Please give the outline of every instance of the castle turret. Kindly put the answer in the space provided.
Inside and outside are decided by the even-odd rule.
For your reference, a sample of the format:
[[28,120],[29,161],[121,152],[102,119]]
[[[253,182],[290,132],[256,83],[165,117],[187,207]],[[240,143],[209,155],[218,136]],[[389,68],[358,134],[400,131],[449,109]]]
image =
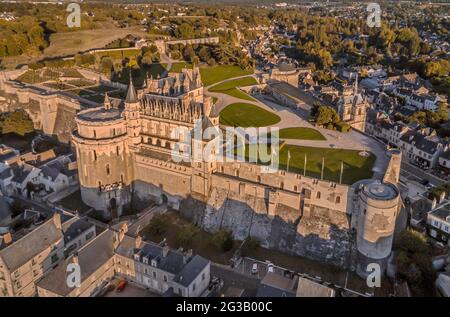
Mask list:
[[379,265],[381,270],[381,275],[385,273],[388,259],[391,254],[395,228],[396,220],[399,211],[400,197],[399,191],[396,186],[390,183],[385,183],[378,180],[368,180],[359,185],[359,190],[357,208],[358,215],[357,230],[357,247],[358,253],[357,272],[362,278],[367,276],[374,270],[369,267],[369,264],[374,263]]
[[130,82],[125,102],[125,108],[123,114],[124,118],[126,119],[127,133],[131,140],[132,144],[139,144],[141,140],[140,131],[141,133],[140,108],[140,103],[130,75]]
[[78,128],[72,133],[72,140],[76,150],[82,201],[87,205],[97,210],[104,211],[105,218],[120,216],[123,206],[130,202],[130,192],[129,188],[131,181],[130,157],[127,143],[127,126],[120,109],[111,107],[111,101],[106,94],[103,106],[82,111],[78,113],[75,119]]

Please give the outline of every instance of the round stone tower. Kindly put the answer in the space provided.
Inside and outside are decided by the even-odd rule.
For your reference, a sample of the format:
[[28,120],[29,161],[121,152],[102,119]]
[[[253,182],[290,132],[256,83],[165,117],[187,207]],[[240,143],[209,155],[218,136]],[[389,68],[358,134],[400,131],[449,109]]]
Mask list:
[[386,269],[388,259],[391,253],[395,227],[397,214],[399,209],[399,199],[400,195],[396,186],[390,183],[377,180],[368,180],[363,182],[359,186],[357,208],[359,214],[357,224],[357,249],[358,253],[357,272],[361,277],[365,277],[372,272],[372,268],[368,270],[368,265],[372,263],[376,263],[380,265],[382,276]]
[[76,151],[82,200],[87,205],[97,210],[103,211],[106,218],[113,218],[121,215],[123,206],[131,202],[130,180],[132,172],[130,168],[130,156],[127,145],[129,141],[126,122],[121,109],[112,106],[107,94],[103,107],[89,109],[79,112],[76,117],[77,130],[73,132],[72,138]]

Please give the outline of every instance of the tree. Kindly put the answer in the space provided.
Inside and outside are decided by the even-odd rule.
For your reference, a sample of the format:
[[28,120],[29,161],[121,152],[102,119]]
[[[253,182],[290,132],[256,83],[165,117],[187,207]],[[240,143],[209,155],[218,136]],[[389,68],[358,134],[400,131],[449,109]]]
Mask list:
[[181,246],[185,248],[191,245],[194,238],[198,233],[198,229],[194,226],[191,224],[185,225],[182,229],[177,232],[176,237],[177,243]]
[[330,124],[335,124],[339,122],[339,117],[335,109],[328,106],[327,106],[315,103],[311,111],[311,115],[314,122],[319,125],[324,126],[326,126]]
[[419,232],[412,230],[407,230],[402,232],[398,240],[396,241],[395,246],[397,253],[395,260],[396,264],[398,277],[407,281],[416,295],[422,295],[424,289],[428,290],[432,289],[435,279],[435,273],[432,266],[432,248],[428,241],[426,236]]
[[113,69],[113,63],[112,59],[108,56],[106,56],[102,58],[101,63],[101,72],[106,74],[110,74]]
[[195,51],[194,50],[192,46],[188,44],[184,49],[183,52],[183,57],[186,61],[190,62],[193,61],[194,57],[196,57]]
[[233,247],[234,240],[233,239],[233,235],[231,231],[226,229],[222,229],[214,234],[213,237],[213,242],[216,246],[216,247],[220,249],[224,252],[226,252],[232,249]]
[[34,126],[32,121],[26,112],[22,110],[17,110],[19,111],[12,112],[5,115],[0,122],[0,128],[3,134],[11,133],[15,133],[23,136],[34,131]]
[[162,214],[158,214],[153,217],[149,224],[148,229],[149,233],[155,235],[160,236],[164,234],[165,234],[170,223],[170,219],[168,215]]

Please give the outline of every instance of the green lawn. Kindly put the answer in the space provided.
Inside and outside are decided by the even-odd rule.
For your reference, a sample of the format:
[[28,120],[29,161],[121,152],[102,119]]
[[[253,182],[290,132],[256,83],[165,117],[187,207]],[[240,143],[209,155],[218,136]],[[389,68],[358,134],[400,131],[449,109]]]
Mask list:
[[148,75],[154,78],[158,75],[161,76],[164,71],[166,71],[167,64],[153,63],[155,64],[151,64],[149,68],[146,69]]
[[[368,179],[372,177],[372,168],[376,159],[375,155],[371,154],[367,157],[359,156],[360,151],[352,150],[308,147],[300,146],[284,144],[280,147],[279,154],[279,168],[287,171],[287,164],[288,152],[290,152],[291,158],[289,164],[289,171],[304,175],[304,167],[305,153],[307,158],[306,171],[306,176],[317,178],[321,177],[322,160],[324,157],[324,180],[339,182],[341,166],[341,162],[344,162],[342,184],[352,184],[362,179]],[[249,147],[246,147],[246,155],[248,158]]]
[[204,67],[200,68],[200,72],[202,77],[202,80],[205,86],[209,86],[218,82],[228,79],[241,76],[249,75],[253,74],[253,70],[242,70],[239,66],[231,65],[218,65],[220,66],[208,67]]
[[214,86],[209,89],[210,91],[217,92],[224,91],[237,87],[241,87],[254,85],[258,84],[255,78],[251,77],[243,77],[245,78],[241,78],[228,81]]
[[173,63],[171,68],[170,71],[170,72],[181,73],[183,68],[187,67],[185,68],[192,69],[193,67],[194,66],[190,63],[183,62],[179,62],[177,63]]
[[288,128],[280,129],[279,133],[279,137],[282,139],[290,139],[311,140],[326,140],[326,138],[318,131],[312,128],[300,127],[290,127],[292,128]]
[[242,78],[228,81],[229,82],[222,83],[214,86],[209,89],[212,92],[217,92],[222,93],[241,99],[245,100],[254,101],[252,97],[235,87],[243,87],[247,86],[256,85],[257,81],[252,77],[246,77]]
[[220,116],[220,123],[231,126],[248,127],[258,127],[269,126],[278,123],[281,119],[278,115],[261,108],[255,105],[244,103],[235,103],[229,105],[221,111]]

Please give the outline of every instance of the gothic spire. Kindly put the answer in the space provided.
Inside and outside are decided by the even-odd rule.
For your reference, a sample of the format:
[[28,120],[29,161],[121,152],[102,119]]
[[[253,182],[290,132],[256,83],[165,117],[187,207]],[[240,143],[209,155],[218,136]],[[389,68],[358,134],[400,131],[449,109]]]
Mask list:
[[131,72],[130,75],[130,83],[129,85],[127,94],[125,102],[128,103],[134,103],[138,102],[137,94],[132,81]]

